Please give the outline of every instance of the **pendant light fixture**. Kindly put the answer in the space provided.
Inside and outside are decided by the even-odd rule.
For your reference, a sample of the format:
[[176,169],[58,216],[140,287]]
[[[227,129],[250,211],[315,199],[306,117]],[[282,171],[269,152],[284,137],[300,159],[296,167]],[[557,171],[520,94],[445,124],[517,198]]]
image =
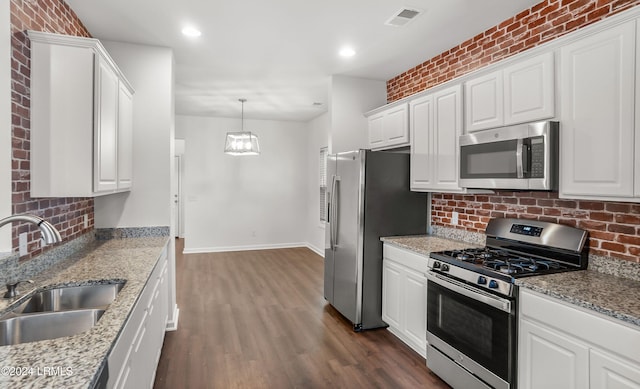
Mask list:
[[243,98],[239,99],[242,105],[241,128],[241,132],[227,132],[224,153],[236,156],[251,155],[260,155],[260,150],[257,136],[248,131],[244,131],[244,104],[247,100]]

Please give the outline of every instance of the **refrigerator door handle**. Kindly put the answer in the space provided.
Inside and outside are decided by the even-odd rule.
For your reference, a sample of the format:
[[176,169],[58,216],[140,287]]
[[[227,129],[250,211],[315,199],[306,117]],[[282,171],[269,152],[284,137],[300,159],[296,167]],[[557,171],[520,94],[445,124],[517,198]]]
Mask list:
[[332,223],[333,229],[332,228],[333,237],[333,246],[334,248],[338,246],[338,232],[339,222],[338,218],[339,210],[339,198],[338,196],[340,176],[335,175],[333,185],[334,186],[332,195],[333,197],[333,225]]
[[335,203],[334,204],[335,199],[336,177],[334,174],[332,177],[331,191],[330,195],[328,208],[329,214],[328,216],[329,220],[329,229],[330,250],[334,250],[335,246],[334,237],[334,233],[335,217],[334,215]]

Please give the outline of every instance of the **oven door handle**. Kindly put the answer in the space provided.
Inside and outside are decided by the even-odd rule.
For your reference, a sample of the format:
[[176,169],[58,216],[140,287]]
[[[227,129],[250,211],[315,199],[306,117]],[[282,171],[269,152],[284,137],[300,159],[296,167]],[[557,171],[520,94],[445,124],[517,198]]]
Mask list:
[[427,280],[465,296],[484,303],[507,313],[511,313],[511,306],[512,302],[510,300],[504,299],[474,288],[472,288],[461,282],[437,274],[432,272],[426,272]]

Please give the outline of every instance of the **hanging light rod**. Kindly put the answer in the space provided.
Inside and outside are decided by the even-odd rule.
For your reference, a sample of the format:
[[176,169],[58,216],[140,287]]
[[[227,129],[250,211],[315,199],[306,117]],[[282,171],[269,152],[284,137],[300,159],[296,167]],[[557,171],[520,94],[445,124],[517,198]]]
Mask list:
[[241,132],[227,132],[224,153],[236,156],[249,155],[260,155],[260,148],[257,136],[249,131],[244,131],[244,103],[247,101],[244,97],[237,100],[242,103],[241,114]]

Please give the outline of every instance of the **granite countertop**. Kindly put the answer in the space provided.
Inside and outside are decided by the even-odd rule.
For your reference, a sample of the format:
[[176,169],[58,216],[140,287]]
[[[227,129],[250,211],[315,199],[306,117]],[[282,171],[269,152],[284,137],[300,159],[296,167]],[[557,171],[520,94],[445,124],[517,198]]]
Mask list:
[[169,239],[166,235],[162,237],[148,237],[126,238],[94,241],[84,249],[36,277],[34,285],[22,284],[18,287],[23,295],[13,300],[0,300],[0,313],[10,309],[35,288],[57,285],[71,286],[95,283],[107,283],[126,279],[126,284],[95,326],[90,330],[73,336],[9,346],[0,346],[0,388],[85,388],[92,387],[101,368],[106,362],[110,351]]
[[584,270],[521,278],[516,280],[516,285],[522,288],[526,288],[561,300],[623,321],[640,327],[640,300],[636,297],[640,295],[640,281],[621,277],[592,270]]
[[432,252],[461,249],[473,247],[482,247],[475,244],[435,236],[423,235],[421,236],[408,236],[386,237],[380,238],[384,242],[402,248],[408,249],[423,255],[428,255]]

